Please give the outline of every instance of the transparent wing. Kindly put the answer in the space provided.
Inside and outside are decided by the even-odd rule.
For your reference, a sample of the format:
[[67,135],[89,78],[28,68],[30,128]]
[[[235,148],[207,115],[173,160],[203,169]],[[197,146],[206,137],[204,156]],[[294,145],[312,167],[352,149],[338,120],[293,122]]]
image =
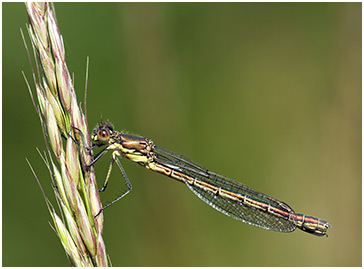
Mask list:
[[[256,190],[255,190],[241,183],[213,172],[205,168],[183,156],[174,152],[157,147],[153,148],[156,156],[156,162],[166,166],[174,170],[221,188],[243,195],[247,195],[248,197],[272,206],[286,212],[295,213],[287,204]],[[193,193],[194,193],[202,200],[212,207],[226,215],[235,219],[264,229],[282,232],[290,232],[296,229],[296,224],[291,220],[278,216],[269,213],[230,199],[225,198],[210,191],[209,189],[186,182],[186,184]]]

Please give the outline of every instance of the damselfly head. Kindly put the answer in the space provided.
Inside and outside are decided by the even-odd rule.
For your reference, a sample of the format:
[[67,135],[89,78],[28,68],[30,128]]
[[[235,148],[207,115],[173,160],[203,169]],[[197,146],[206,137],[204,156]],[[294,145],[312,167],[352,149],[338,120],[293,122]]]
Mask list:
[[98,144],[96,145],[107,144],[111,134],[113,133],[114,128],[112,124],[108,121],[103,121],[105,122],[101,122],[101,124],[97,126],[93,129],[92,136],[93,143]]

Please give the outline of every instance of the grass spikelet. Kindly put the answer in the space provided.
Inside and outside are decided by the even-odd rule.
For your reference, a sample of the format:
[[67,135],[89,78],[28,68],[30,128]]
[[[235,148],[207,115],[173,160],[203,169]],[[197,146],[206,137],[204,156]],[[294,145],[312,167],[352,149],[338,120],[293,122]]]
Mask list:
[[[102,212],[97,218],[93,218],[101,210],[101,204],[98,193],[93,167],[87,168],[82,165],[74,142],[70,136],[76,139],[73,127],[80,129],[85,135],[85,144],[91,145],[85,117],[79,107],[70,73],[66,65],[65,52],[63,40],[56,20],[53,3],[30,3],[25,3],[30,22],[27,28],[35,56],[35,70],[32,68],[37,100],[34,99],[29,85],[28,85],[33,103],[41,121],[41,125],[45,136],[48,155],[57,161],[46,162],[54,187],[54,191],[60,210],[61,214],[57,214],[46,198],[47,205],[53,220],[53,225],[58,236],[72,265],[77,266],[108,266],[108,259],[104,242],[102,237],[103,223],[103,216]],[[85,160],[90,160],[90,156],[87,152],[83,152]]]

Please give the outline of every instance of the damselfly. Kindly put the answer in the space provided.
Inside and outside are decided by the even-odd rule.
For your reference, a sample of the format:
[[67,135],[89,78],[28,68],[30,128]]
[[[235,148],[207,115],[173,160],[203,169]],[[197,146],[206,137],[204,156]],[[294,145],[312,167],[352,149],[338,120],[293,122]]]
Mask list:
[[297,228],[317,236],[327,236],[326,232],[331,226],[324,220],[308,215],[296,213],[285,203],[263,193],[255,190],[243,184],[209,170],[181,155],[168,150],[163,149],[157,146],[149,139],[139,136],[126,134],[115,131],[113,126],[109,121],[104,121],[93,130],[91,137],[93,145],[87,149],[89,150],[101,147],[106,147],[98,154],[90,164],[83,163],[88,167],[93,166],[107,151],[112,151],[112,158],[106,178],[101,191],[106,189],[111,173],[114,162],[118,165],[127,183],[128,190],[103,208],[102,210],[119,200],[131,191],[131,184],[117,157],[125,157],[137,163],[146,168],[163,174],[186,184],[186,186],[202,200],[215,209],[232,218],[264,229],[282,232],[292,232]]

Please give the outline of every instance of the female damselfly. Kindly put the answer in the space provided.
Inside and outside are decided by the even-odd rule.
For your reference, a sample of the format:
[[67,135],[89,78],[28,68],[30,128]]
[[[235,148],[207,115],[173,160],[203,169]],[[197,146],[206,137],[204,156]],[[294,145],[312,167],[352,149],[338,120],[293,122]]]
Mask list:
[[94,159],[91,163],[87,164],[83,161],[88,168],[93,165],[106,153],[112,150],[112,158],[106,178],[101,191],[106,189],[111,173],[114,162],[118,165],[123,174],[128,186],[128,190],[113,201],[102,208],[102,210],[119,200],[131,191],[131,185],[117,157],[125,157],[137,163],[146,168],[163,174],[186,184],[188,188],[202,200],[215,209],[232,218],[264,229],[282,232],[292,232],[297,228],[317,236],[327,236],[326,232],[331,226],[324,220],[308,215],[296,213],[285,203],[263,193],[255,190],[243,184],[209,170],[181,155],[168,150],[163,149],[155,145],[151,140],[144,137],[122,133],[115,131],[113,126],[109,121],[104,121],[93,129],[91,137],[93,145],[86,149],[90,150],[101,147],[105,147]]

